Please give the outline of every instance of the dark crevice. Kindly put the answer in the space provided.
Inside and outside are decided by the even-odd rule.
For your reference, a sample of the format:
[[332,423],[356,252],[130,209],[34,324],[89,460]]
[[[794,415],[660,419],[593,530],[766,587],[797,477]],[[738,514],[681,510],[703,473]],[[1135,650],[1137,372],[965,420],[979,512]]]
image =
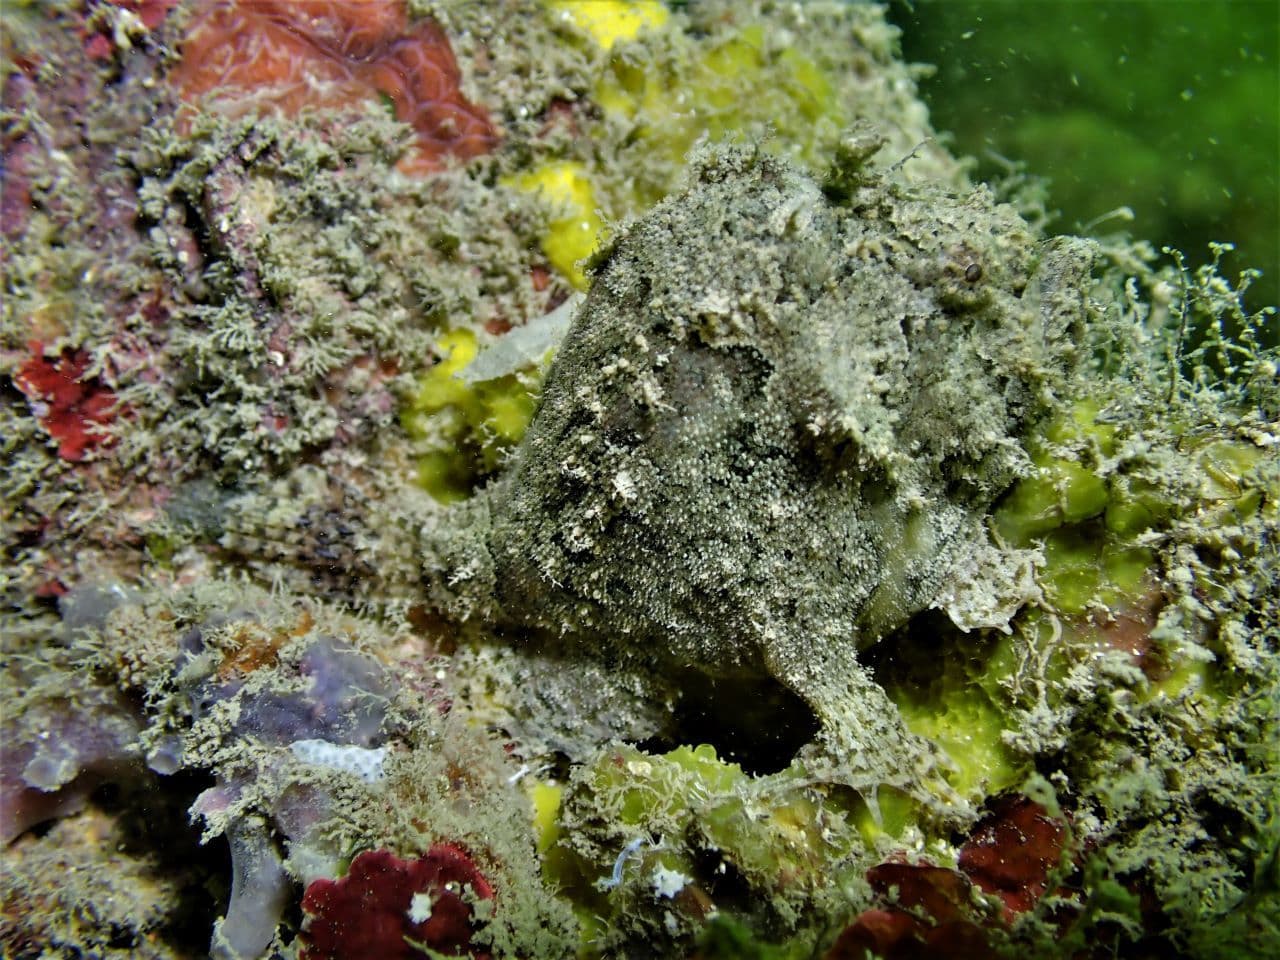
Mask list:
[[94,803],[117,817],[114,841],[120,853],[151,862],[154,874],[178,880],[179,894],[168,911],[163,925],[155,934],[181,954],[197,957],[208,951],[209,932],[227,907],[232,866],[226,842],[200,844],[200,827],[192,822],[188,811],[193,799],[211,783],[207,775],[200,773],[181,773],[166,777],[149,777],[128,786],[106,785],[94,794]]
[[785,769],[799,750],[816,736],[819,724],[809,707],[795,694],[771,678],[741,677],[717,678],[691,671],[685,679],[684,688],[666,735],[641,742],[638,746],[649,752],[665,752],[680,745],[711,744],[722,760],[740,765],[749,776],[769,775]]

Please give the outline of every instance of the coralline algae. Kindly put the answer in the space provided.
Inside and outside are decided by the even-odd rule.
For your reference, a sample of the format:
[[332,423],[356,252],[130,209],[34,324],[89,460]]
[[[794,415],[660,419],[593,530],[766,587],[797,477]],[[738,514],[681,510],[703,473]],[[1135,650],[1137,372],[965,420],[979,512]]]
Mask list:
[[459,90],[462,78],[446,35],[430,17],[409,24],[404,5],[396,0],[363,0],[359,3],[310,0],[304,5],[273,0],[210,0],[198,9],[187,37],[182,61],[173,76],[187,100],[198,102],[211,93],[222,110],[238,114],[249,111],[295,113],[305,107],[341,107],[381,97],[392,104],[397,116],[417,132],[418,148],[404,163],[405,170],[419,174],[439,170],[449,156],[472,157],[492,149],[499,137],[484,108],[468,101]]

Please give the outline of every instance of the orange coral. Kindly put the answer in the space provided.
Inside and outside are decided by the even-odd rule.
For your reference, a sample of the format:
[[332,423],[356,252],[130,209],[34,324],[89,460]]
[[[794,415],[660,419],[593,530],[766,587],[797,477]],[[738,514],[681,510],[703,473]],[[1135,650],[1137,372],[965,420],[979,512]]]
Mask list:
[[366,0],[358,3],[327,0],[299,3],[284,0],[219,0],[202,8],[194,18],[173,78],[187,102],[207,101],[232,114],[276,111],[291,115],[305,107],[344,108],[384,97],[391,102],[397,118],[412,125],[418,134],[417,148],[400,165],[406,173],[424,173],[439,169],[448,155],[467,159],[493,149],[498,135],[484,108],[466,101],[459,89],[461,74],[444,31],[431,18],[409,23],[401,0]]
[[261,668],[275,666],[278,661],[279,650],[289,641],[307,634],[315,624],[310,612],[303,611],[296,624],[288,630],[278,630],[267,632],[250,623],[242,624],[235,634],[236,646],[225,654],[218,670],[218,679],[229,680],[238,675],[246,675]]

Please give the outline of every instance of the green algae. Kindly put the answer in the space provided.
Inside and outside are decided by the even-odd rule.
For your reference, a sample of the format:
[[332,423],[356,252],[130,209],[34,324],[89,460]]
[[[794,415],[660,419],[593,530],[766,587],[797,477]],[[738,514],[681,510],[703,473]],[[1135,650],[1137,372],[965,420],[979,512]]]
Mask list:
[[1280,87],[1276,20],[1272,4],[1185,2],[1174,5],[1146,1],[1117,3],[1039,2],[1033,8],[1001,4],[900,0],[890,5],[890,18],[903,28],[903,56],[938,66],[920,85],[938,125],[951,132],[957,152],[974,155],[981,177],[999,176],[1012,160],[1049,180],[1050,207],[1061,211],[1055,230],[1101,236],[1117,230],[1182,249],[1197,263],[1209,260],[1207,244],[1224,238],[1240,243],[1241,263],[1264,268],[1266,277],[1250,296],[1254,307],[1277,302],[1279,253],[1274,225],[1280,213],[1275,162],[1280,139],[1273,102]]
[[496,474],[504,458],[522,437],[535,410],[543,371],[533,362],[513,373],[474,382],[465,382],[459,377],[476,357],[476,336],[466,328],[445,333],[436,346],[443,359],[420,377],[408,406],[401,414],[401,422],[409,436],[430,446],[417,459],[417,482],[441,504],[467,499],[488,478]]
[[[850,799],[811,782],[799,767],[766,777],[750,777],[737,765],[720,760],[711,746],[682,747],[657,755],[620,745],[604,750],[577,772],[567,787],[558,819],[560,839],[550,851],[543,868],[578,902],[591,921],[586,931],[593,955],[609,955],[620,933],[641,933],[656,945],[700,929],[714,901],[730,925],[734,916],[765,929],[811,943],[816,933],[803,918],[803,903],[823,891],[838,888],[837,875],[854,878],[868,857]],[[637,903],[650,901],[664,908],[648,919],[634,914]]]

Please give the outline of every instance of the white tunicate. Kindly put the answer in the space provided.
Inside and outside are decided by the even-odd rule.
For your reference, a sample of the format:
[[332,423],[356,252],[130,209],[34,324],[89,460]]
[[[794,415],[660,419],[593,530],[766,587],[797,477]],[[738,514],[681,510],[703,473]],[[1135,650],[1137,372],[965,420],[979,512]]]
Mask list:
[[383,776],[383,765],[387,755],[387,748],[368,748],[351,745],[342,745],[319,739],[308,739],[291,742],[290,748],[294,756],[306,763],[341,770],[352,774],[368,783],[378,782]]
[[431,893],[421,892],[414,894],[406,915],[413,924],[423,924],[432,917],[433,899]]
[[554,350],[562,340],[575,310],[584,297],[576,293],[558,307],[544,315],[510,331],[495,343],[480,350],[474,361],[455,374],[455,378],[471,383],[495,379],[541,361],[548,351]]

